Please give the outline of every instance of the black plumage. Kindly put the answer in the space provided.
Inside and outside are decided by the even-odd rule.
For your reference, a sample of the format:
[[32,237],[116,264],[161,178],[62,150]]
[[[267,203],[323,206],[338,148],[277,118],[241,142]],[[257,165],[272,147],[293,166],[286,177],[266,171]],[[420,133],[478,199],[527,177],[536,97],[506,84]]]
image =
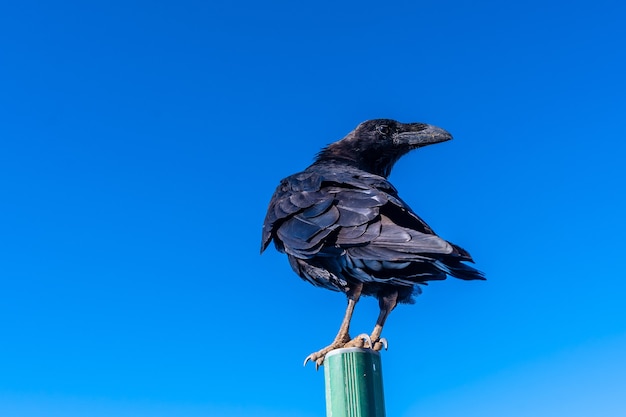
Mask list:
[[[334,348],[366,345],[379,350],[387,342],[379,337],[387,316],[397,303],[413,302],[413,295],[420,292],[419,285],[431,280],[443,280],[447,275],[466,280],[483,279],[483,274],[464,262],[474,262],[468,252],[458,246],[440,238],[400,197],[387,178],[395,162],[410,150],[451,139],[451,135],[443,129],[420,123],[404,124],[386,118],[363,122],[343,139],[328,146],[319,153],[314,163],[304,171],[283,179],[271,199],[263,227],[261,253],[273,239],[278,250],[287,254],[291,266],[298,275],[314,285],[345,293],[348,298],[348,308],[338,335],[332,344],[306,358],[321,364],[326,353]],[[363,335],[351,340],[348,334],[350,320],[354,306],[362,294],[378,297],[381,311],[371,336]]]

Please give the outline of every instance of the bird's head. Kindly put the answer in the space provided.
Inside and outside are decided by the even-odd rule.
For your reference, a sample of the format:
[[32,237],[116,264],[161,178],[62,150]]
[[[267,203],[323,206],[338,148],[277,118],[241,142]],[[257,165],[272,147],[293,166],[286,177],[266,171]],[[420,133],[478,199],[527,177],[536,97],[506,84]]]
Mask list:
[[388,119],[376,119],[363,122],[341,140],[331,144],[322,150],[318,155],[316,162],[329,161],[336,161],[350,164],[371,173],[385,177],[389,175],[394,164],[399,158],[411,150],[452,139],[452,135],[443,129],[423,123],[402,123]]

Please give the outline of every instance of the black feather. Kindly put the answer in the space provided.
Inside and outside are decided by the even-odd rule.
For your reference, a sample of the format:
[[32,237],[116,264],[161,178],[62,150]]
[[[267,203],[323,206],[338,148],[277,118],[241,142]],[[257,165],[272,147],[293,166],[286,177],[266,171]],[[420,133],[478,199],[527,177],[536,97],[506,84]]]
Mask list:
[[[315,162],[304,171],[285,178],[276,190],[270,202],[263,228],[261,252],[273,239],[278,250],[287,253],[292,267],[297,274],[314,285],[345,292],[355,280],[363,283],[363,295],[379,295],[391,287],[401,288],[398,302],[411,302],[411,295],[416,293],[416,285],[443,279],[448,275],[465,280],[484,279],[482,273],[463,262],[473,260],[467,251],[441,238],[397,195],[397,190],[385,179],[396,161],[411,149],[450,139],[450,135],[443,130],[422,124],[403,124],[389,120],[364,122],[342,140],[330,145],[319,153]],[[377,127],[383,122],[394,134],[382,135]]]

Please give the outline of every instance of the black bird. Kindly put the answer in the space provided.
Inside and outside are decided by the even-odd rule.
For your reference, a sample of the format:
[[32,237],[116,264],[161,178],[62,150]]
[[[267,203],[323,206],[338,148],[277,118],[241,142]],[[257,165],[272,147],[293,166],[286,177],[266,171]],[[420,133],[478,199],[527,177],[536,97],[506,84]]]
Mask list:
[[[312,165],[305,170],[282,180],[271,199],[263,226],[261,253],[265,250],[272,240],[279,251],[287,254],[291,267],[300,277],[316,286],[345,293],[348,299],[348,306],[338,334],[330,345],[308,356],[305,361],[312,360],[319,366],[328,352],[336,348],[354,346],[362,347],[368,344],[372,349],[379,350],[387,345],[386,339],[381,339],[382,328],[390,312],[400,303],[413,303],[413,296],[421,292],[418,285],[431,280],[443,280],[448,275],[465,280],[484,279],[483,274],[463,261],[473,262],[469,253],[460,247],[440,238],[398,195],[397,191],[387,179],[395,162],[411,150],[452,139],[451,135],[443,129],[423,123],[404,124],[393,120],[379,119],[364,122],[342,139],[321,150]],[[349,333],[349,325],[354,308],[360,297],[367,295],[375,296],[379,300],[380,312],[371,336],[361,335],[351,340]]]

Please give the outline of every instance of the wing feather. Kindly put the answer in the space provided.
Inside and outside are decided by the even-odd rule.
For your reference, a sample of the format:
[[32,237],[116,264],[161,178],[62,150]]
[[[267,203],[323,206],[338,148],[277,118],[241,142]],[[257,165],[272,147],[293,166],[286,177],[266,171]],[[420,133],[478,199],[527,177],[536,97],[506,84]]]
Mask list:
[[305,172],[286,178],[277,189],[270,203],[263,230],[262,251],[273,238],[278,249],[297,259],[308,259],[332,270],[336,279],[340,279],[342,274],[364,282],[386,283],[407,286],[436,279],[445,279],[446,273],[464,279],[475,279],[482,275],[460,261],[472,261],[468,253],[461,248],[442,239],[399,197],[394,187],[384,178],[346,167],[341,171],[323,171],[318,168],[316,172]]

